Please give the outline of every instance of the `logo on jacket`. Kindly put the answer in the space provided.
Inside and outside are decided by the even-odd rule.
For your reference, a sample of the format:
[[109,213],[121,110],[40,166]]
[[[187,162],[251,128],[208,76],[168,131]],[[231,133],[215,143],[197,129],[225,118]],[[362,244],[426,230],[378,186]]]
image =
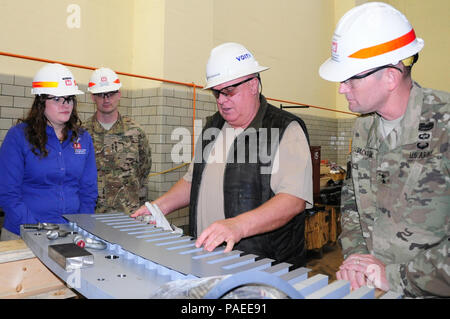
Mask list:
[[79,138],[73,143],[74,153],[77,154],[82,154],[80,155],[86,154],[86,152],[87,150],[82,148],[82,146],[80,142],[80,138]]
[[431,131],[434,126],[434,122],[430,122],[426,123],[420,123],[419,126],[418,138],[416,146],[418,150],[410,152],[410,154],[409,158],[412,159],[420,159],[429,157],[432,155],[433,151],[429,149],[432,137],[432,131]]
[[425,123],[420,123],[419,126],[419,131],[420,131],[424,132],[432,130],[434,126],[434,123],[432,122],[429,122]]

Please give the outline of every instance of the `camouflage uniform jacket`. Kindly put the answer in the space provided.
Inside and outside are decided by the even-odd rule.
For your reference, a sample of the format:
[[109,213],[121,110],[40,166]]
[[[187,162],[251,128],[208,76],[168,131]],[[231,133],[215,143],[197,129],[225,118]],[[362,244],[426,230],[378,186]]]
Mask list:
[[[344,257],[355,253],[372,254],[386,265],[386,274],[391,290],[403,293],[406,297],[421,296],[450,296],[450,239],[449,224],[450,220],[449,161],[449,137],[450,93],[421,88],[415,81],[410,94],[407,110],[399,125],[383,140],[377,131],[380,120],[379,114],[372,114],[358,118],[355,123],[351,156],[352,166],[351,177],[345,181],[342,191],[342,232],[340,236]],[[397,144],[392,146],[392,134],[397,134]]]
[[[110,130],[105,130],[97,120],[95,115],[87,120],[83,125],[89,132],[92,137],[96,154],[96,160],[98,175],[98,192],[99,194],[95,213],[108,213],[116,211],[122,212],[130,214],[141,206],[147,197],[144,193],[146,189],[148,178],[152,163],[151,156],[151,149],[143,129],[130,118],[119,114],[118,120],[113,125]],[[140,201],[140,196],[145,197]]]

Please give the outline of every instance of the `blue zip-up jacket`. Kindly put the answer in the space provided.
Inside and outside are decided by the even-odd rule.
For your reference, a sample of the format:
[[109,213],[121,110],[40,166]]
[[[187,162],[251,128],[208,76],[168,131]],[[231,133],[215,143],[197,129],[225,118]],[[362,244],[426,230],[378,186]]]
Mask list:
[[25,136],[26,123],[20,123],[9,130],[0,149],[0,206],[5,213],[4,228],[20,236],[20,225],[24,224],[41,222],[58,223],[67,223],[62,215],[66,214],[89,213],[94,213],[98,193],[97,188],[97,172],[95,158],[95,153],[91,137],[87,131],[82,131],[76,144],[70,141],[73,132],[69,132],[69,137],[64,142],[60,143],[52,127],[47,126],[46,130],[48,138],[46,146],[48,157],[40,158],[32,152],[32,147]]

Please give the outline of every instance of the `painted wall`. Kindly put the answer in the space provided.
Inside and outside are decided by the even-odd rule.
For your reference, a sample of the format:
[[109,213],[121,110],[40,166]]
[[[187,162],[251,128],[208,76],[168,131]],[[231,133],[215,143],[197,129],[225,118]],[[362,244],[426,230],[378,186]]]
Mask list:
[[425,41],[425,47],[421,50],[419,61],[413,68],[413,78],[417,80],[422,86],[441,90],[450,91],[450,39],[449,35],[450,31],[450,21],[449,17],[450,11],[450,1],[444,0],[431,0],[427,1],[415,0],[388,0],[385,1],[404,13],[414,28],[416,35]]
[[[132,37],[132,46],[128,48],[130,56],[128,58],[131,62],[131,70],[125,72],[142,75],[160,78],[164,78],[165,44],[165,38],[166,12],[165,0],[132,0],[123,1],[134,5],[132,15],[132,31],[128,36]],[[160,82],[151,81],[131,78],[132,88],[154,86],[159,86]]]
[[167,21],[165,67],[167,77],[180,79],[204,85],[205,67],[211,48],[224,42],[238,42],[247,47],[254,55],[261,65],[268,66],[272,69],[262,73],[263,91],[266,96],[316,105],[334,106],[335,93],[329,84],[319,78],[316,67],[328,54],[328,43],[318,39],[331,38],[333,20],[333,0],[261,1],[256,0],[246,1],[235,0],[221,1],[209,1],[197,0],[188,1],[189,5],[180,5],[178,1],[167,1]]
[[[329,55],[331,38],[338,19],[353,6],[366,1],[360,0],[250,0],[246,1],[234,0],[126,0],[0,0],[0,51],[13,53],[97,67],[106,66],[120,71],[203,85],[206,62],[212,47],[227,41],[241,42],[252,51],[261,64],[272,68],[262,74],[264,94],[269,97],[300,102],[344,111],[348,111],[346,101],[337,92],[337,85],[323,80],[318,76],[318,67]],[[414,78],[424,86],[449,90],[449,24],[450,0],[387,0],[405,13],[415,28],[417,35],[425,40],[425,47],[413,72]],[[42,64],[8,57],[0,57],[0,73],[32,77]],[[121,77],[125,87],[132,89],[154,86],[160,83]],[[345,115],[310,108],[297,113],[329,117],[340,117]],[[79,83],[87,83],[91,72],[71,68]],[[79,8],[79,22],[75,17]]]
[[[132,66],[133,28],[133,9],[134,1],[108,0],[41,0],[37,1],[23,0],[1,0],[0,5],[0,51],[91,66],[108,66],[117,70],[130,70]],[[32,77],[43,64],[39,63],[1,57],[0,62],[1,72]],[[87,83],[91,72],[71,69],[79,83]],[[76,12],[79,7],[80,19],[73,19]]]
[[[333,1],[284,0],[275,2],[267,0],[236,1],[184,0],[94,0],[43,0],[39,1],[19,0],[2,0],[0,4],[0,29],[10,31],[0,33],[1,51],[97,67],[108,66],[115,70],[203,85],[205,65],[212,47],[226,41],[240,42],[248,47],[262,64],[272,68],[263,75],[265,94],[271,97],[333,107],[335,96],[334,91],[326,88],[330,85],[319,78],[316,71],[318,62],[326,58],[328,43],[316,40],[331,37],[333,21]],[[32,77],[43,63],[0,57],[0,68],[3,73]],[[80,27],[71,28],[67,25],[73,14],[69,9],[70,4],[76,4],[80,10]],[[135,88],[156,85],[147,81],[121,78],[126,87]],[[79,83],[87,83],[91,72],[71,68]]]

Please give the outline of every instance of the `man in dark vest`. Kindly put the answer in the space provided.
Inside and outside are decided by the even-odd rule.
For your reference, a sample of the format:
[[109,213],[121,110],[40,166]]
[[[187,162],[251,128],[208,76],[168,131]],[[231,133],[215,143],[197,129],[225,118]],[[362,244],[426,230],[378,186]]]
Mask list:
[[[288,262],[296,267],[305,265],[304,221],[304,209],[312,207],[312,169],[308,135],[304,122],[296,116],[270,105],[260,91],[260,72],[269,69],[259,65],[250,52],[242,45],[235,43],[225,43],[213,49],[206,68],[207,82],[205,89],[211,90],[217,102],[218,111],[208,119],[196,146],[195,156],[186,174],[164,195],[152,202],[166,215],[175,210],[190,205],[190,236],[197,237],[196,246],[211,251],[226,242],[225,252],[237,249],[281,262]],[[142,206],[132,217],[150,213],[146,206]]]

